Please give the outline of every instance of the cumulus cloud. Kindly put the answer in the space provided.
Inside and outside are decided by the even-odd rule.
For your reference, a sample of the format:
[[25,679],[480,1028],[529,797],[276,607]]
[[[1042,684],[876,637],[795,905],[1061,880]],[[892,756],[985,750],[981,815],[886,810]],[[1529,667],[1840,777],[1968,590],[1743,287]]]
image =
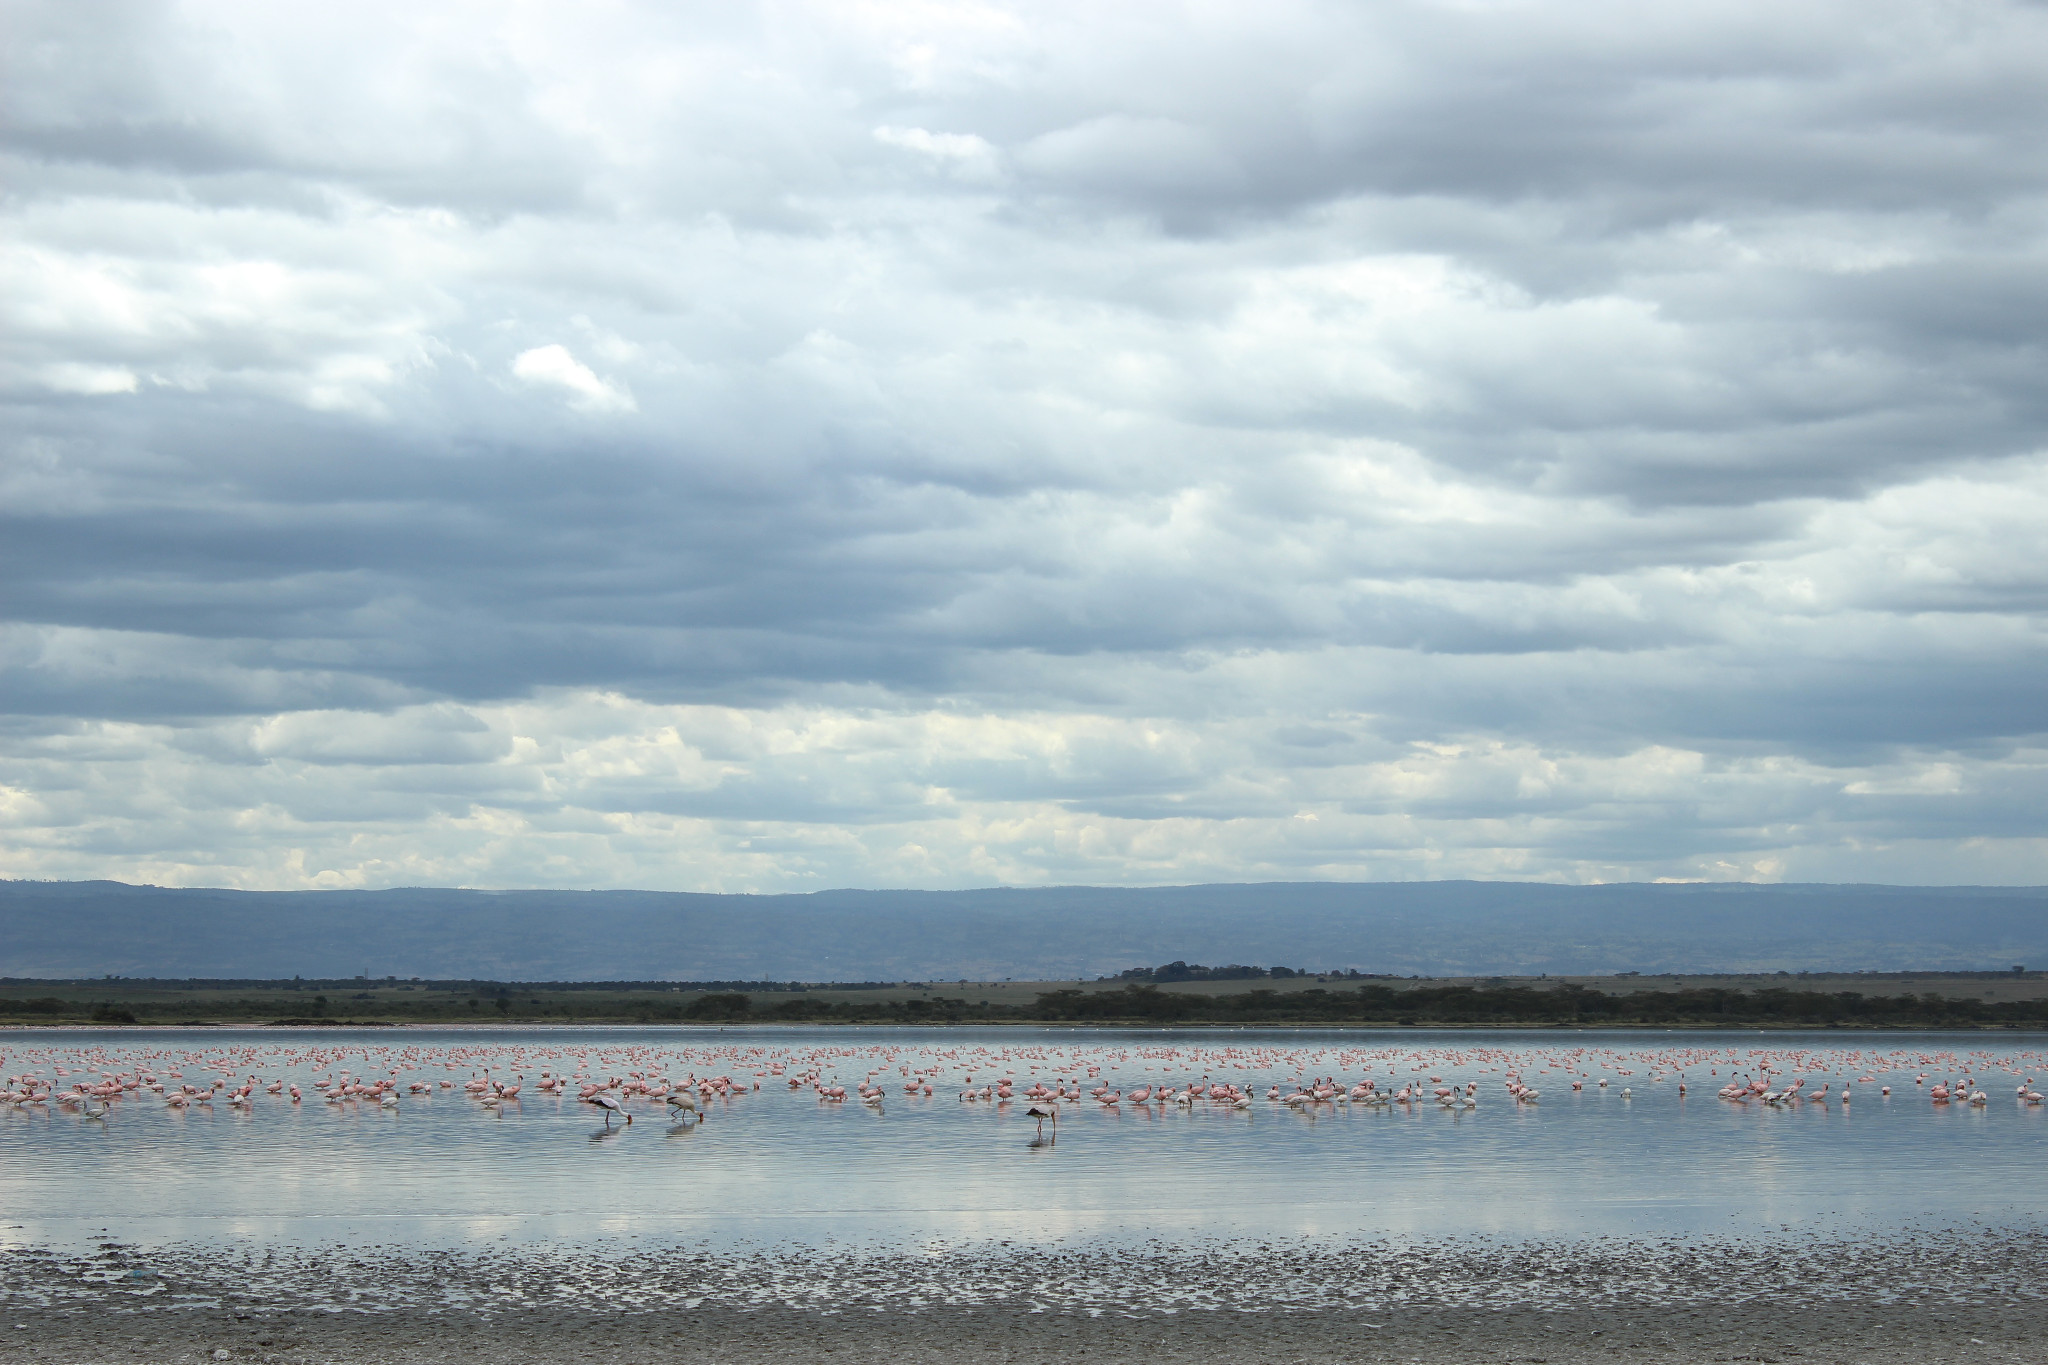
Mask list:
[[631,412],[637,407],[630,395],[599,377],[560,344],[550,344],[520,353],[512,362],[511,370],[516,377],[529,384],[560,389],[571,395],[571,405],[590,412]]
[[1143,883],[1169,879],[1401,879],[1446,875],[1602,880],[1625,876],[1830,880],[2024,873],[2044,852],[2032,811],[2048,791],[2048,748],[1976,756],[1901,747],[1859,765],[1652,745],[1596,753],[1491,737],[1391,742],[1371,715],[1325,715],[1319,729],[1248,719],[1031,711],[878,710],[797,703],[768,707],[657,705],[611,693],[551,692],[519,703],[222,720],[201,726],[85,723],[11,746],[7,769],[11,875],[69,876],[104,858],[151,882],[347,885],[437,882],[802,890],[849,884]]
[[719,887],[1380,876],[1694,876],[2041,882],[2048,867],[2039,810],[2048,460],[2038,321],[2048,294],[2047,17],[2035,6],[1687,6],[1645,19],[1624,6],[1010,6],[549,10],[360,8],[315,18],[225,1],[177,10],[16,5],[0,60],[0,404],[1,873],[295,885],[446,881]]

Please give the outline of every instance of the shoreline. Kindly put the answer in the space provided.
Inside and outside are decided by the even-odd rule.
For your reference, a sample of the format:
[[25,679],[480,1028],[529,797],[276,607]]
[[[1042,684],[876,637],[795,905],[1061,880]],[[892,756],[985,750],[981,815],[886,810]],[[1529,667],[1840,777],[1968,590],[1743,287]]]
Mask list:
[[1442,1310],[1391,1316],[1356,1310],[1098,1318],[967,1309],[944,1318],[823,1315],[771,1310],[701,1310],[665,1315],[545,1314],[488,1320],[394,1314],[321,1320],[215,1315],[151,1322],[66,1321],[0,1335],[0,1357],[33,1365],[77,1365],[78,1361],[227,1362],[268,1365],[443,1365],[563,1352],[602,1365],[668,1365],[701,1351],[737,1365],[903,1365],[1184,1362],[1244,1361],[1344,1365],[1383,1360],[1432,1365],[1502,1362],[1507,1365],[1605,1365],[1707,1361],[1800,1362],[1804,1365],[1941,1365],[1945,1362],[2040,1361],[2037,1310],[1950,1307],[1934,1325],[1903,1313],[1835,1306],[1730,1305],[1714,1310]]
[[1192,1359],[1226,1349],[1254,1360],[1524,1360],[1842,1360],[2040,1359],[2036,1335],[2048,1294],[2048,1236],[2034,1229],[1895,1230],[1862,1236],[1790,1235],[1502,1240],[1475,1236],[1422,1241],[1214,1240],[1126,1248],[993,1245],[877,1251],[822,1246],[782,1252],[540,1245],[454,1251],[400,1248],[182,1245],[149,1250],[106,1240],[93,1252],[0,1249],[0,1354],[26,1361],[222,1359],[274,1362],[446,1362],[551,1341],[601,1361],[657,1361],[716,1342],[719,1355],[741,1361],[1056,1360]]
[[700,1032],[771,1030],[912,1030],[935,1033],[979,1029],[1097,1030],[1111,1032],[1208,1033],[1284,1030],[1302,1032],[1416,1034],[1450,1032],[1765,1034],[1951,1034],[2048,1035],[2048,1024],[1993,1023],[1949,1024],[1674,1023],[1438,1022],[1408,1024],[1318,1020],[1212,1021],[967,1019],[958,1021],[867,1019],[810,1019],[715,1022],[621,1019],[568,1020],[556,1018],[498,1021],[336,1020],[315,1022],[223,1020],[135,1023],[79,1021],[0,1022],[0,1035],[21,1032],[151,1033],[188,1030],[239,1030],[295,1033],[356,1029],[412,1031],[495,1032],[541,1029],[627,1028]]

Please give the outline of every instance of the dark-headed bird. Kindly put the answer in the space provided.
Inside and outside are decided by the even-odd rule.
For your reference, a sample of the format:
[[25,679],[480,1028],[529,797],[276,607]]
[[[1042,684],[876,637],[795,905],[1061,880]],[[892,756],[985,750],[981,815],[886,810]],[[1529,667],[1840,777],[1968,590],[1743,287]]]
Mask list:
[[628,1126],[632,1121],[632,1115],[624,1110],[620,1102],[609,1094],[601,1093],[584,1098],[583,1102],[592,1104],[601,1108],[605,1113],[605,1122],[608,1130],[612,1113],[622,1113]]
[[1057,1127],[1058,1113],[1056,1108],[1033,1104],[1026,1109],[1026,1115],[1034,1118],[1038,1121],[1037,1140],[1041,1142],[1044,1140],[1043,1127],[1044,1121],[1048,1118],[1052,1119]]

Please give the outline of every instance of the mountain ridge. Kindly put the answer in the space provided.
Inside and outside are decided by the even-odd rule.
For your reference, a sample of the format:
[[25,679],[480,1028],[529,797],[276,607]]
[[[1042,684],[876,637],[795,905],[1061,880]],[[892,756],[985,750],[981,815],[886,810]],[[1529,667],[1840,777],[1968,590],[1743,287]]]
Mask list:
[[1173,887],[1004,887],[951,891],[839,889],[789,893],[515,890],[422,887],[365,890],[249,891],[86,882],[0,881],[0,975],[20,977],[143,976],[387,976],[524,980],[697,979],[897,980],[1091,977],[1158,962],[1251,963],[1423,975],[1768,970],[1975,970],[2048,963],[2048,887],[1918,887],[1869,884],[1418,882],[1215,883]]

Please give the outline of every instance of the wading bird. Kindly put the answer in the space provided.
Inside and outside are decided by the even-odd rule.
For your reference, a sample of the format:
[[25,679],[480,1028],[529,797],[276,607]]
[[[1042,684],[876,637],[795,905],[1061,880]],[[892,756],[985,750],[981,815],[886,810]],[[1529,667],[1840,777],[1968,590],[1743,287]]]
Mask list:
[[632,1123],[632,1115],[624,1110],[622,1104],[609,1094],[599,1093],[584,1097],[582,1101],[599,1107],[604,1111],[606,1128],[609,1130],[612,1113],[623,1113],[627,1126]]
[[1026,1116],[1034,1117],[1037,1121],[1037,1141],[1044,1142],[1044,1121],[1049,1118],[1054,1121],[1056,1131],[1059,1113],[1055,1107],[1033,1104],[1026,1109]]

